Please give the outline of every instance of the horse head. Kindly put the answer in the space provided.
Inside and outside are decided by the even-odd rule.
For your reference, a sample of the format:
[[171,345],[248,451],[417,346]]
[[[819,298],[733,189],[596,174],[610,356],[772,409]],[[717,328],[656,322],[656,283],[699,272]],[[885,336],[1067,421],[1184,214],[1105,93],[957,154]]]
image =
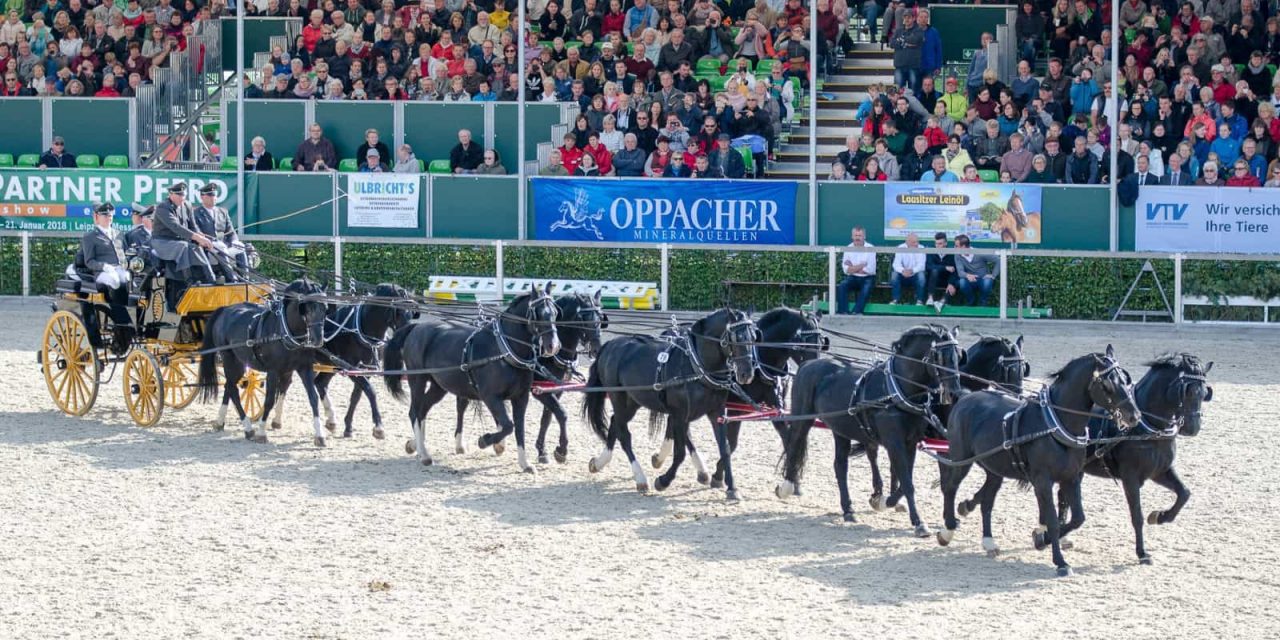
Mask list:
[[601,329],[608,327],[608,319],[601,306],[602,293],[598,290],[594,295],[575,293],[562,296],[556,300],[557,313],[556,328],[563,348],[577,350],[580,343],[585,343],[587,354],[593,359],[597,357],[602,344]]
[[891,373],[911,382],[917,389],[924,388],[938,391],[940,404],[950,404],[962,394],[959,374],[963,351],[959,347],[955,334],[959,328],[951,329],[935,324],[912,327],[892,344],[893,354],[902,356],[898,370]]
[[1123,430],[1138,424],[1140,415],[1133,393],[1133,387],[1129,373],[1117,363],[1112,345],[1108,344],[1104,353],[1095,353],[1075,359],[1056,375],[1055,385],[1061,383],[1073,389],[1087,384],[1087,395],[1092,404],[1104,409]]
[[506,309],[505,318],[526,331],[526,337],[536,357],[552,357],[560,351],[561,345],[555,325],[558,313],[558,307],[549,292],[552,288],[552,282],[548,281],[544,288],[534,284],[529,292],[517,297]]
[[1194,436],[1198,434],[1201,424],[1201,407],[1203,402],[1211,401],[1214,391],[1207,381],[1207,375],[1213,366],[1213,362],[1204,363],[1192,354],[1177,353],[1163,355],[1148,363],[1149,370],[1138,383],[1134,393],[1136,400],[1144,415],[1162,420],[1167,427],[1176,427],[1179,435]]
[[1004,337],[982,336],[966,353],[962,361],[963,370],[974,377],[962,381],[967,388],[976,390],[989,387],[989,382],[1007,391],[1017,394],[1022,392],[1024,378],[1030,374],[1030,366],[1022,354],[1023,336],[1013,340]]
[[[381,312],[384,327],[393,331],[410,323],[415,317],[417,313],[400,302],[409,301],[410,295],[404,287],[391,283],[380,283],[375,287],[373,295],[378,301],[377,307]],[[380,334],[374,338],[381,338]]]
[[322,286],[304,277],[290,283],[284,291],[282,312],[286,331],[306,348],[318,348],[324,344],[323,333],[327,309],[324,299],[324,290]]
[[730,308],[724,308],[698,321],[689,330],[703,363],[712,371],[720,370],[726,363],[738,385],[747,385],[753,382],[757,363],[755,346],[760,337],[760,331],[746,312]]

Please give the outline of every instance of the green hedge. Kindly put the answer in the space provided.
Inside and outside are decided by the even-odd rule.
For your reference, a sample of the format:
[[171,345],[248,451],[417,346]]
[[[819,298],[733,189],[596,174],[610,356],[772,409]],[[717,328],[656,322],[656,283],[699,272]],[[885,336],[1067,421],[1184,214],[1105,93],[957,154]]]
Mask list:
[[0,295],[22,295],[22,258],[21,239],[17,237],[0,237]]

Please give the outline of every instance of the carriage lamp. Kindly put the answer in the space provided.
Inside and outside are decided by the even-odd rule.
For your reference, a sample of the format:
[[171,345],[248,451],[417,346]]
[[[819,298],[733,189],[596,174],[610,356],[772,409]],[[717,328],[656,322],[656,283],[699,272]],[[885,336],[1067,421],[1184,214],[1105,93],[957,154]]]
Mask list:
[[247,261],[249,268],[256,271],[259,267],[261,263],[261,259],[258,253],[254,252],[247,255]]
[[145,262],[142,258],[135,255],[129,258],[127,265],[128,269],[132,274],[137,275],[142,274],[145,268]]

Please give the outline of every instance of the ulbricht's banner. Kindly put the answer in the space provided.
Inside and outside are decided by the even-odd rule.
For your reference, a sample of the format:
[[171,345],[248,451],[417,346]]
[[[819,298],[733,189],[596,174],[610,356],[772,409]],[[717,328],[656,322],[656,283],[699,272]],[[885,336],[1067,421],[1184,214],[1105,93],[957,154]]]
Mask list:
[[1020,244],[1039,244],[1043,241],[1041,220],[1042,204],[1041,188],[1036,185],[1000,183],[884,183],[885,238],[904,238],[910,233],[916,233],[926,244],[936,232],[944,232],[953,238],[958,234],[965,234],[974,242],[1016,242]]
[[7,230],[40,231],[75,231],[87,229],[93,225],[92,210],[96,203],[109,202],[115,206],[115,225],[129,227],[133,204],[154,205],[166,198],[168,187],[177,182],[188,183],[187,198],[193,204],[198,203],[198,189],[209,182],[218,187],[218,205],[229,210],[232,221],[237,219],[235,190],[235,173],[162,171],[109,170],[0,170],[0,228]]
[[1277,190],[1269,188],[1219,187],[1157,187],[1141,187],[1135,209],[1135,249],[1141,251],[1253,253],[1276,253],[1280,247],[1280,203],[1277,198]]
[[708,244],[793,244],[795,240],[795,214],[796,182],[671,179],[570,179],[534,178],[533,183],[536,239],[542,240],[605,241]]
[[420,185],[420,176],[412,174],[376,173],[358,173],[347,175],[347,226],[352,227],[381,228],[403,228],[412,229],[419,227]]

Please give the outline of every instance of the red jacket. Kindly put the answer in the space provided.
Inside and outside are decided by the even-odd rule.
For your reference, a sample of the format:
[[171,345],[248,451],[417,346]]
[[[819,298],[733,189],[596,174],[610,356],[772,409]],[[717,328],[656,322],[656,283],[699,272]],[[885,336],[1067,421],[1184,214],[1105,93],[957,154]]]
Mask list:
[[316,45],[322,34],[322,27],[314,27],[309,23],[301,29],[304,40],[304,45],[309,53],[314,52]]
[[591,155],[595,161],[601,175],[608,175],[612,170],[612,155],[608,149],[602,145],[597,145],[595,149],[588,145],[583,148],[583,152]]
[[1228,179],[1225,186],[1232,187],[1259,187],[1260,185],[1256,177],[1251,174],[1247,174],[1243,177],[1238,177],[1234,176]]
[[1219,104],[1223,104],[1234,101],[1236,94],[1235,86],[1228,82],[1224,82],[1216,86],[1211,85],[1214,97],[1214,101]]
[[558,148],[562,156],[562,165],[567,171],[571,173],[576,170],[580,163],[583,151],[571,146],[563,146]]
[[857,181],[876,181],[887,182],[887,175],[883,171],[879,171],[877,175],[873,177],[868,175],[864,172],[857,176]]

